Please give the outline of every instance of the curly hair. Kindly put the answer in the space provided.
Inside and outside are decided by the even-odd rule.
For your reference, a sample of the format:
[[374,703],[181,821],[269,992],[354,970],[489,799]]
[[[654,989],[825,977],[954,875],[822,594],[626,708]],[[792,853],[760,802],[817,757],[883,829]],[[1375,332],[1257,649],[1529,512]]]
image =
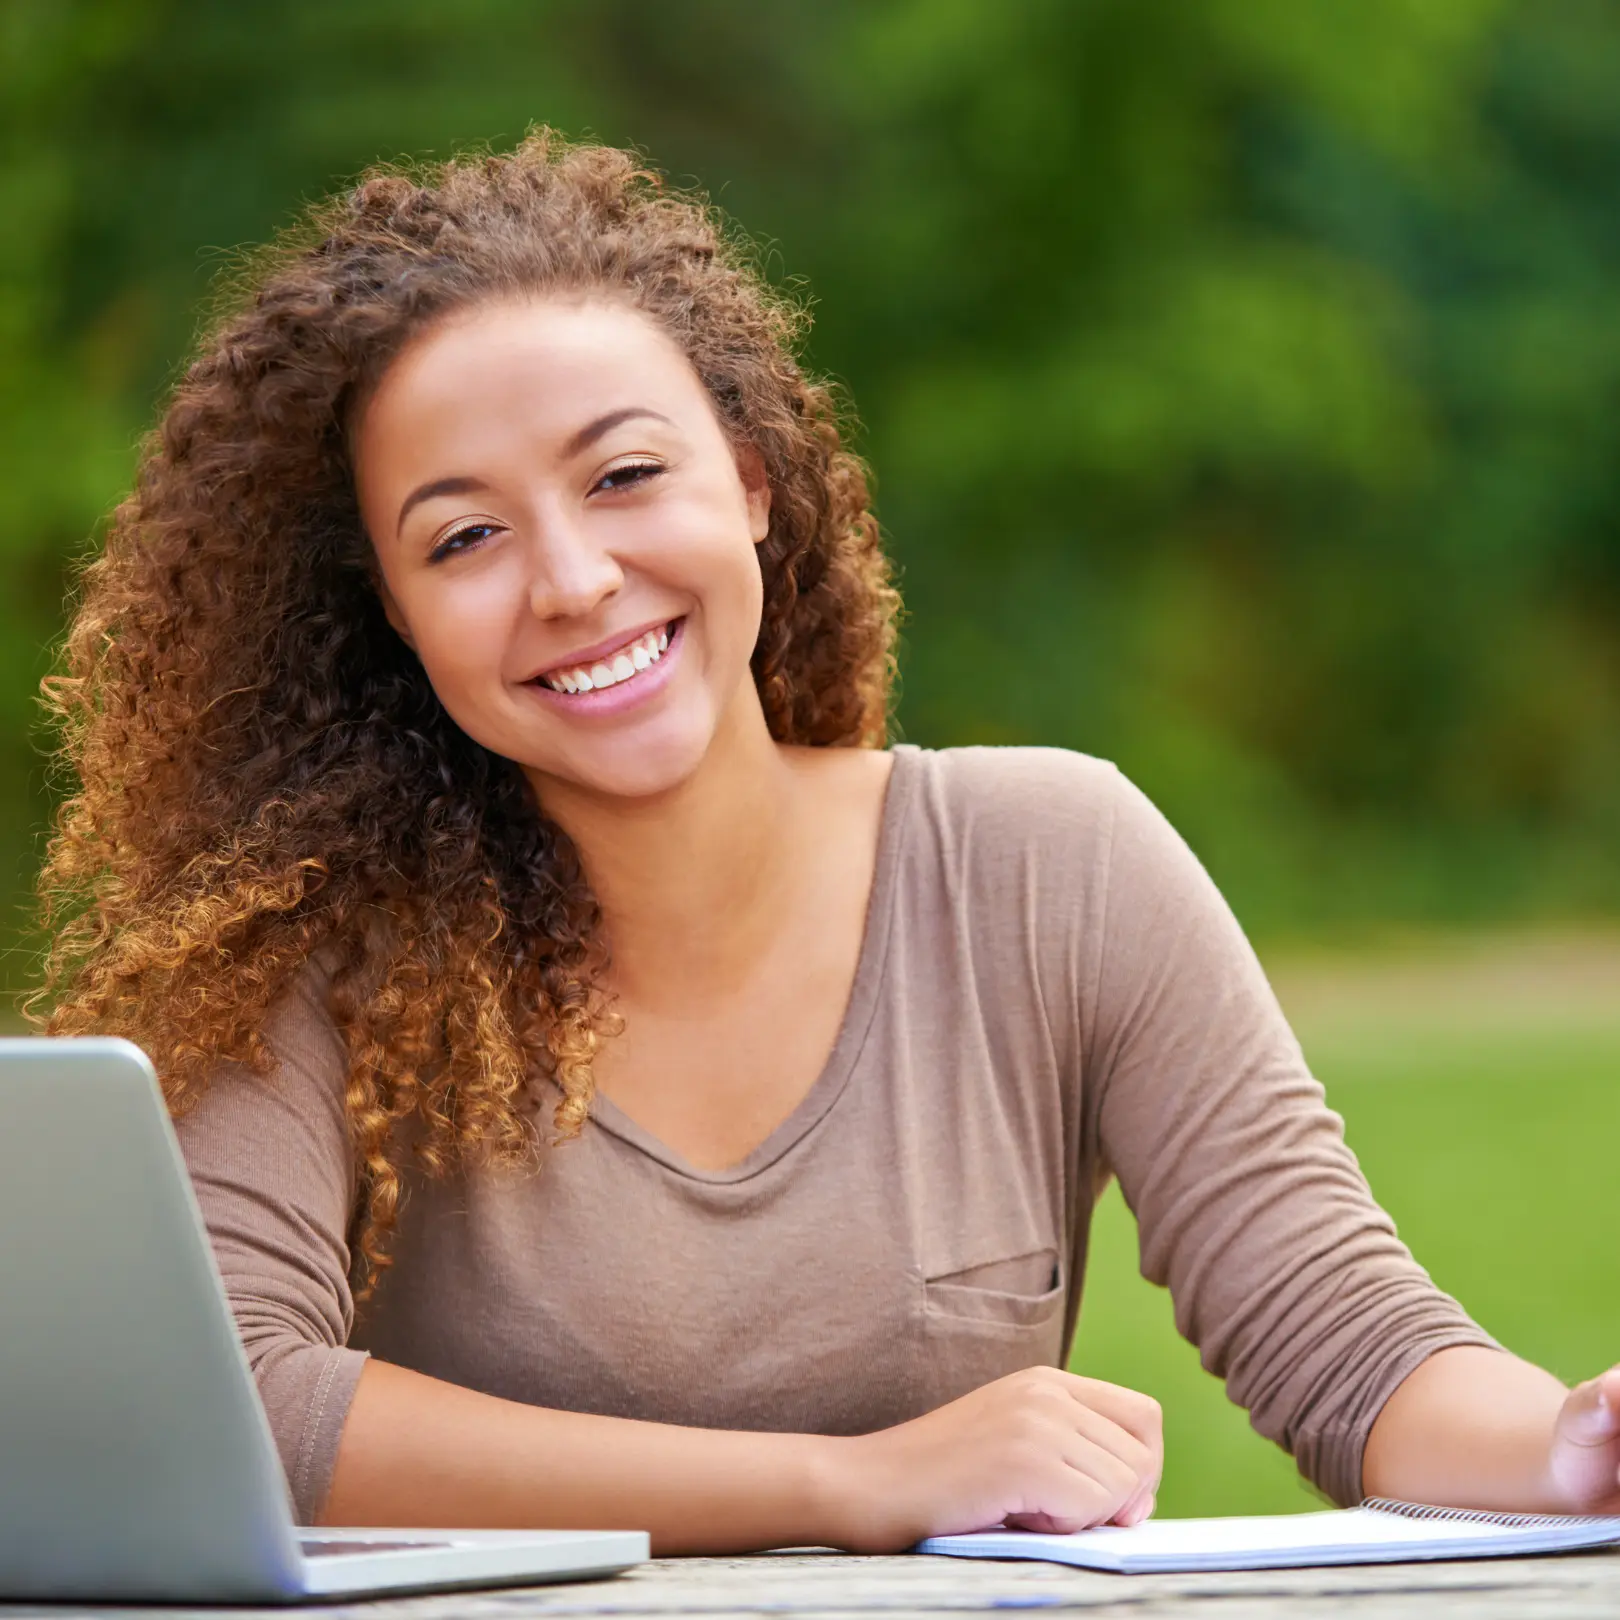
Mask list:
[[631,152],[567,142],[540,128],[509,154],[462,156],[424,170],[374,169],[267,249],[203,340],[144,448],[132,494],[113,513],[100,555],[86,565],[59,669],[43,686],[73,789],[59,813],[39,884],[51,945],[32,1017],[51,1032],[124,1034],[154,1058],[171,1109],[183,1113],[225,1061],[265,1074],[274,1063],[262,1029],[273,1002],[317,954],[348,1055],[346,1107],[361,1187],[352,1237],[368,1293],[384,1267],[408,1158],[435,1174],[473,1153],[508,1164],[529,1157],[543,1137],[537,1078],[555,1084],[554,1140],[578,1133],[589,1112],[594,1051],[615,1024],[603,990],[603,921],[574,846],[543,814],[518,769],[460,732],[384,616],[352,482],[348,434],[356,413],[402,346],[445,315],[488,301],[556,294],[621,299],[659,324],[685,352],[729,435],[761,456],[771,489],[770,532],[759,550],[765,608],[751,666],[771,734],[782,743],[876,747],[886,738],[898,601],[870,507],[866,470],[841,440],[835,397],[796,362],[802,312],[768,287],[706,202],[670,192]]

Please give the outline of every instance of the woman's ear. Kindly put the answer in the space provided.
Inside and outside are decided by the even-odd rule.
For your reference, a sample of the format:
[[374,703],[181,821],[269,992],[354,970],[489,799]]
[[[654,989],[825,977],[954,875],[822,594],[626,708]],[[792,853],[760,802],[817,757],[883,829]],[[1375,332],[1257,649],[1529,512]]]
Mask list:
[[745,492],[749,514],[751,535],[755,544],[762,543],[769,533],[771,501],[770,484],[762,456],[754,445],[744,443],[737,448],[736,461]]

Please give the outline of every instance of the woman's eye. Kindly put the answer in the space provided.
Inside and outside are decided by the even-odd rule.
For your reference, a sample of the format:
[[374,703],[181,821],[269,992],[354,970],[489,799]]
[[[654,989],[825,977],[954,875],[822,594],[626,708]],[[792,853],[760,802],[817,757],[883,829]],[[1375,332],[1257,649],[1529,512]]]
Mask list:
[[625,489],[647,481],[661,474],[664,470],[661,465],[652,463],[636,463],[612,468],[600,478],[594,487],[599,490],[612,491]]
[[473,549],[485,538],[496,531],[497,525],[486,523],[473,523],[454,530],[448,534],[434,546],[430,554],[430,561],[437,562],[443,558]]

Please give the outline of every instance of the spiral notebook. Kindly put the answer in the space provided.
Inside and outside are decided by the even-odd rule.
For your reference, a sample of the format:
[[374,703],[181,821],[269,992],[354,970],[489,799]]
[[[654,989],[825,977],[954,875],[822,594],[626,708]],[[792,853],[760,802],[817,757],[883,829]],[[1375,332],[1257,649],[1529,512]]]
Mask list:
[[1620,1517],[1571,1517],[1458,1510],[1371,1498],[1358,1508],[1278,1516],[1151,1520],[1131,1528],[1105,1527],[1067,1535],[997,1530],[929,1538],[914,1548],[916,1552],[982,1558],[1047,1560],[1121,1574],[1199,1572],[1529,1555],[1620,1545]]

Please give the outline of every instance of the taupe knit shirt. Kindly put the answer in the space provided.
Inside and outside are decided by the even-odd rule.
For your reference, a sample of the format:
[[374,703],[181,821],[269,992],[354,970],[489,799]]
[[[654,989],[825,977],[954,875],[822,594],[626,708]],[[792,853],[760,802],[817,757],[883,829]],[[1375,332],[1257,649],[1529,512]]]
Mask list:
[[1150,804],[1108,764],[1056,749],[896,750],[863,942],[849,1006],[826,1067],[792,1115],[742,1162],[722,1171],[697,1171],[601,1098],[582,1138],[544,1154],[539,1170],[412,1182],[386,1280],[356,1328],[345,1243],[357,1187],[342,1103],[345,1054],[316,974],[306,973],[272,1015],[273,1077],[223,1069],[179,1133],[301,1517],[318,1513],[365,1352],[513,1401],[711,1427],[855,1434],[908,1419],[1016,1368],[1063,1362],[1078,1312],[1092,1206],[1112,1174],[1139,1222],[1143,1274],[1172,1291],[1177,1323],[1262,1433],[1292,1450],[1305,1474],[1341,1503],[1359,1497],[1362,1448],[1383,1401],[1426,1356],[1447,1345],[1493,1343],[1417,1266],[1370,1193],[1239,927],[1194,856]]

